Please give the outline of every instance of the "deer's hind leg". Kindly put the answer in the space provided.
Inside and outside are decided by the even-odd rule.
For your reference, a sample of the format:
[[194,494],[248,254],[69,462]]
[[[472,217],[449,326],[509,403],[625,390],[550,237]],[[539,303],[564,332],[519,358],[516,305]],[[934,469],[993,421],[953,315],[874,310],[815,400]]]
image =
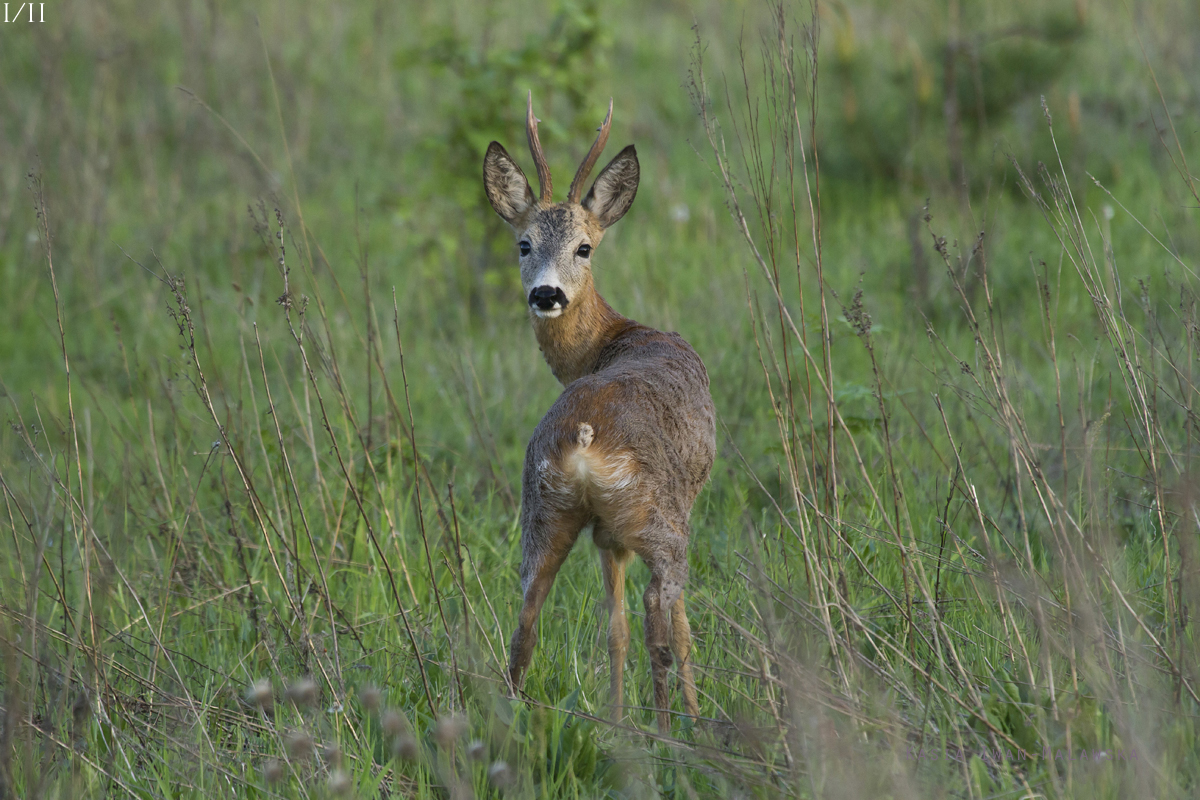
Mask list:
[[508,676],[511,690],[515,694],[520,691],[538,638],[537,629],[538,616],[558,572],[578,537],[585,521],[579,514],[566,512],[548,513],[527,513],[522,526],[522,560],[520,572],[523,596],[523,605],[519,615],[518,626],[513,634],[510,645]]
[[679,661],[678,674],[684,702],[684,708],[687,714],[693,717],[699,717],[696,687],[694,679],[691,654],[692,648],[691,631],[685,608],[684,594],[682,591],[671,609],[671,618],[672,650]]
[[610,694],[612,706],[611,713],[614,721],[620,721],[623,711],[623,676],[630,638],[630,633],[625,610],[625,573],[628,562],[632,555],[630,551],[618,548],[610,549],[600,548],[600,555],[607,607],[609,612],[608,645],[610,664]]
[[[653,541],[653,547],[641,555],[651,569],[651,579],[643,596],[645,607],[645,641],[651,665],[654,700],[659,732],[664,734],[670,731],[668,683],[668,671],[673,661],[671,649],[671,624],[668,614],[681,600],[688,573],[686,554],[686,537],[666,527]],[[682,620],[686,626],[686,614]],[[690,644],[690,628],[687,635]],[[692,706],[696,702],[693,693]]]

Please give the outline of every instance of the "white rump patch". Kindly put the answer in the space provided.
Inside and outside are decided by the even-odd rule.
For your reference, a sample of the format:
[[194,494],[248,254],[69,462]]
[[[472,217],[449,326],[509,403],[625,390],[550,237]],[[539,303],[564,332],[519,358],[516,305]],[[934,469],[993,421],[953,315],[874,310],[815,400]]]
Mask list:
[[586,495],[607,501],[615,495],[636,484],[639,476],[635,460],[629,453],[603,454],[587,449],[595,437],[590,425],[580,425],[578,439],[579,447],[568,457],[568,471]]
[[596,432],[592,425],[582,422],[577,427],[573,442],[565,444],[563,458],[557,463],[548,458],[539,459],[535,468],[541,497],[553,507],[564,508],[590,507],[595,514],[608,515],[611,508],[622,508],[635,501],[628,491],[636,488],[641,478],[638,462],[634,455],[627,451],[609,452],[596,443]]
[[610,457],[607,463],[607,475],[602,476],[596,476],[595,484],[604,492],[608,494],[619,492],[632,486],[636,483],[638,476],[634,459],[628,453]]

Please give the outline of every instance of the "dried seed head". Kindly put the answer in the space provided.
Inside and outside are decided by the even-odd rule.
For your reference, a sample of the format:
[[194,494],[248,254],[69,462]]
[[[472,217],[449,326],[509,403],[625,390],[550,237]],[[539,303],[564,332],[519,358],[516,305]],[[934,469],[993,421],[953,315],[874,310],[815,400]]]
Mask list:
[[266,711],[271,709],[273,705],[273,691],[269,680],[265,678],[256,681],[249,687],[246,693],[246,699],[250,704]]
[[385,712],[382,718],[382,727],[385,733],[392,736],[396,736],[406,732],[409,729],[407,723],[401,713],[393,709]]
[[269,783],[274,783],[283,779],[285,771],[283,762],[276,758],[272,758],[263,763],[262,770],[264,779]]
[[333,745],[323,748],[322,756],[327,764],[336,769],[342,767],[343,752],[340,747]]
[[433,737],[436,743],[443,748],[447,748],[451,746],[467,732],[468,726],[465,719],[456,715],[448,715],[438,720],[434,726]]
[[285,742],[289,755],[293,758],[299,760],[305,759],[312,755],[315,746],[313,737],[305,731],[292,731],[286,737]]
[[372,685],[368,685],[361,690],[360,697],[362,704],[368,711],[373,713],[378,711],[382,701],[382,691],[377,687]]
[[506,762],[497,759],[488,769],[488,779],[495,787],[502,788],[508,786],[512,781],[512,773]]
[[329,791],[332,795],[339,796],[349,793],[352,787],[352,782],[350,776],[342,769],[338,768],[331,771],[328,780],[328,787]]
[[320,695],[320,689],[317,683],[309,677],[305,677],[291,684],[286,691],[286,697],[298,707],[312,707],[318,703]]
[[393,751],[395,756],[404,761],[413,761],[417,759],[419,754],[419,747],[417,742],[413,737],[406,735],[401,735],[395,741],[393,745]]
[[469,744],[467,750],[468,755],[471,760],[479,762],[485,760],[487,753],[487,746],[480,740],[476,739]]

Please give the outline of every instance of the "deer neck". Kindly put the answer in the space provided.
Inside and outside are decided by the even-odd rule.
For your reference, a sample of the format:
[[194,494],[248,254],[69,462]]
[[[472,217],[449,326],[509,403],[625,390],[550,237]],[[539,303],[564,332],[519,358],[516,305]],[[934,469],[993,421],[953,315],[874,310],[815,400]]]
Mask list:
[[632,323],[611,308],[590,284],[587,291],[581,293],[559,317],[543,318],[531,315],[535,335],[540,348],[554,375],[564,386],[593,371],[603,348]]

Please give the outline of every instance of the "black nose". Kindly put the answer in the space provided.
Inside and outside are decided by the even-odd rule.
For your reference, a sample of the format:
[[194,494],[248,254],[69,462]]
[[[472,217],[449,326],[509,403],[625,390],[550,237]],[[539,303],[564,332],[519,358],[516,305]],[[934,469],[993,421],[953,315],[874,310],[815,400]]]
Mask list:
[[552,310],[557,302],[559,307],[565,309],[569,302],[561,288],[544,285],[532,290],[529,296],[529,304],[541,310]]

